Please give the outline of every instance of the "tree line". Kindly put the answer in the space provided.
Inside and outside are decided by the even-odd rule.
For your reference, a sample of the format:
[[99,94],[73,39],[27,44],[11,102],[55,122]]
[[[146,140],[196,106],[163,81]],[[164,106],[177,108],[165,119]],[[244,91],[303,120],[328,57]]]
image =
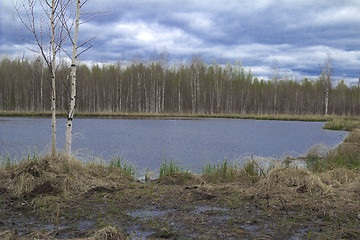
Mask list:
[[[238,61],[232,64],[220,65],[214,61],[210,64],[206,64],[199,56],[193,57],[191,61],[170,66],[164,57],[160,55],[157,60],[144,62],[138,60],[126,65],[119,63],[88,66],[84,64],[77,65],[77,95],[76,110],[82,112],[115,112],[148,113],[237,114],[294,114],[307,115],[318,114],[356,115],[360,114],[360,86],[347,86],[343,80],[336,85],[329,86],[326,71],[322,72],[317,79],[304,78],[300,81],[280,77],[275,71],[271,80],[258,79]],[[49,111],[51,107],[51,74],[41,58],[27,59],[10,59],[5,57],[0,60],[0,110],[27,111]],[[56,106],[59,111],[68,111],[70,103],[70,67],[68,63],[62,62],[56,67],[56,76],[58,80],[56,88]]]

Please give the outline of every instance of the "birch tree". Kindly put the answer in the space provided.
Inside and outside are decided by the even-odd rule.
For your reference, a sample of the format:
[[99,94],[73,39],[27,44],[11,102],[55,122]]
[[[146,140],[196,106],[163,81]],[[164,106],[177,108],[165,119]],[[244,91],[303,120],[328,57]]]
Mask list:
[[50,71],[51,79],[51,108],[52,116],[51,120],[52,134],[51,155],[53,159],[56,157],[56,78],[55,74],[56,70],[56,56],[61,51],[62,46],[66,39],[66,35],[64,27],[62,24],[63,20],[63,17],[68,10],[70,5],[70,0],[26,0],[19,3],[18,1],[13,3],[17,16],[26,29],[31,33],[33,40],[22,37],[28,43],[36,47],[37,48],[29,48],[29,50],[38,53],[42,56]]
[[[80,23],[81,9],[88,0],[84,0],[82,4],[80,0],[76,0],[76,10],[75,17],[73,23],[69,27],[68,20],[71,19],[71,13],[69,18],[65,12],[61,12],[62,16],[62,26],[66,29],[67,35],[70,40],[72,44],[71,64],[71,68],[70,79],[71,77],[70,103],[68,113],[66,130],[65,153],[66,157],[71,158],[72,133],[72,125],[73,117],[75,112],[76,100],[76,85],[77,57],[93,46],[91,45],[86,48],[79,53],[78,54],[77,49],[85,45],[95,38],[95,36],[85,41],[78,46],[78,35]],[[107,14],[110,15],[110,12],[107,11],[87,13],[86,14],[90,17],[82,23],[87,22],[94,18],[98,16]],[[71,35],[71,29],[74,24],[74,36]]]
[[278,88],[279,72],[278,61],[275,59],[272,64],[272,79],[274,86],[274,91],[273,114],[277,114],[278,112],[277,106],[278,104]]
[[332,79],[331,81],[332,75],[332,61],[330,53],[328,51],[327,56],[327,58],[324,64],[324,68],[323,70],[325,74],[325,100],[324,98],[325,104],[325,115],[328,115],[329,101],[329,92],[331,89],[332,83],[331,85]]
[[70,100],[70,104],[67,121],[66,132],[65,153],[65,154],[69,159],[71,156],[72,134],[72,122],[75,110],[76,98],[76,70],[77,48],[77,44],[78,36],[79,24],[80,14],[81,2],[80,0],[76,0],[76,15],[75,20],[74,37],[72,41],[72,52],[71,73],[70,72],[71,80],[71,87]]

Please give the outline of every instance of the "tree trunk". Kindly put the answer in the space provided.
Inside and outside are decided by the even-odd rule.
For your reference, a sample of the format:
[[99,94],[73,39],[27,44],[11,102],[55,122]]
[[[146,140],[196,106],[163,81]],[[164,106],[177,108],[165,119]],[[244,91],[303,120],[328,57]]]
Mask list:
[[76,51],[77,47],[78,31],[79,27],[80,9],[81,5],[80,0],[77,0],[77,6],[75,24],[74,36],[73,45],[72,57],[71,72],[71,95],[70,104],[66,129],[66,134],[65,153],[66,157],[70,158],[71,156],[72,133],[72,124],[73,116],[75,111],[76,99]]
[[56,98],[55,79],[56,63],[55,36],[55,25],[54,21],[55,13],[55,0],[52,0],[52,4],[51,23],[51,32],[52,30],[51,39],[52,59],[52,81],[51,79],[52,85],[52,108],[51,106],[52,112],[52,119],[51,123],[52,129],[52,149],[51,153],[52,159],[56,159]]

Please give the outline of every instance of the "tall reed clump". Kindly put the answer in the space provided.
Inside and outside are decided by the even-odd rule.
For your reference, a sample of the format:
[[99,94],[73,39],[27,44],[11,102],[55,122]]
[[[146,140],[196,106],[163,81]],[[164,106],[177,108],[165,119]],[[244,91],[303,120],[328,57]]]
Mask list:
[[113,157],[110,162],[110,166],[109,164],[110,169],[117,169],[122,173],[129,176],[134,177],[136,173],[135,168],[134,166],[130,164],[125,162],[126,161],[122,161],[121,157],[117,156],[118,157]]
[[165,161],[161,164],[160,168],[160,172],[159,176],[160,178],[164,176],[173,175],[174,173],[183,172],[187,172],[182,166],[178,164],[178,162],[171,159],[169,162],[165,159]]
[[9,168],[12,164],[11,160],[9,156],[5,157],[0,157],[0,168],[3,169]]
[[225,161],[221,162],[216,165],[210,164],[204,165],[202,171],[202,175],[207,181],[212,182],[229,182],[234,181],[235,178],[238,172],[237,167],[233,164],[234,165],[229,165],[228,161],[226,158]]
[[260,173],[259,167],[252,159],[251,161],[249,161],[242,166],[240,170],[250,175],[251,176],[259,176],[261,172],[264,174],[262,170],[262,168]]

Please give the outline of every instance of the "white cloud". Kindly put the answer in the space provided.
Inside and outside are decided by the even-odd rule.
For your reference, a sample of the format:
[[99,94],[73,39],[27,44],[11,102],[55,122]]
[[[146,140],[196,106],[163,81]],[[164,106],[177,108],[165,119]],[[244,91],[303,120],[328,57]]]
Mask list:
[[210,14],[206,13],[198,12],[192,12],[188,13],[182,12],[184,13],[176,13],[172,16],[176,19],[181,21],[185,23],[192,28],[192,29],[197,30],[205,31],[213,27],[213,22],[211,19]]
[[[85,5],[87,11],[102,9],[114,10],[114,15],[97,18],[80,26],[80,42],[86,40],[95,35],[94,46],[80,58],[84,60],[98,62],[103,58],[113,62],[122,57],[126,61],[139,53],[146,58],[156,49],[161,49],[165,47],[175,61],[179,59],[189,59],[196,54],[201,54],[209,64],[212,58],[228,60],[240,59],[247,66],[251,67],[253,73],[258,76],[266,76],[270,74],[272,61],[277,58],[281,70],[291,76],[306,75],[316,75],[320,69],[319,65],[325,61],[327,52],[331,53],[336,74],[342,75],[345,73],[353,77],[360,74],[360,53],[359,49],[360,45],[359,27],[355,28],[356,23],[360,22],[360,0],[348,0],[344,1],[332,0],[273,0],[233,1],[222,0],[214,1],[195,1],[189,0],[179,1],[149,0],[125,1],[93,0]],[[1,53],[20,54],[27,50],[20,45],[12,45],[18,43],[12,35],[3,29],[9,29],[12,7],[10,0],[1,1],[2,19],[8,19],[1,23],[1,38],[7,46],[1,45],[0,49]]]
[[360,7],[359,5],[357,6],[348,7],[340,8],[331,8],[319,14],[315,17],[314,23],[318,25],[346,24],[360,22]]

